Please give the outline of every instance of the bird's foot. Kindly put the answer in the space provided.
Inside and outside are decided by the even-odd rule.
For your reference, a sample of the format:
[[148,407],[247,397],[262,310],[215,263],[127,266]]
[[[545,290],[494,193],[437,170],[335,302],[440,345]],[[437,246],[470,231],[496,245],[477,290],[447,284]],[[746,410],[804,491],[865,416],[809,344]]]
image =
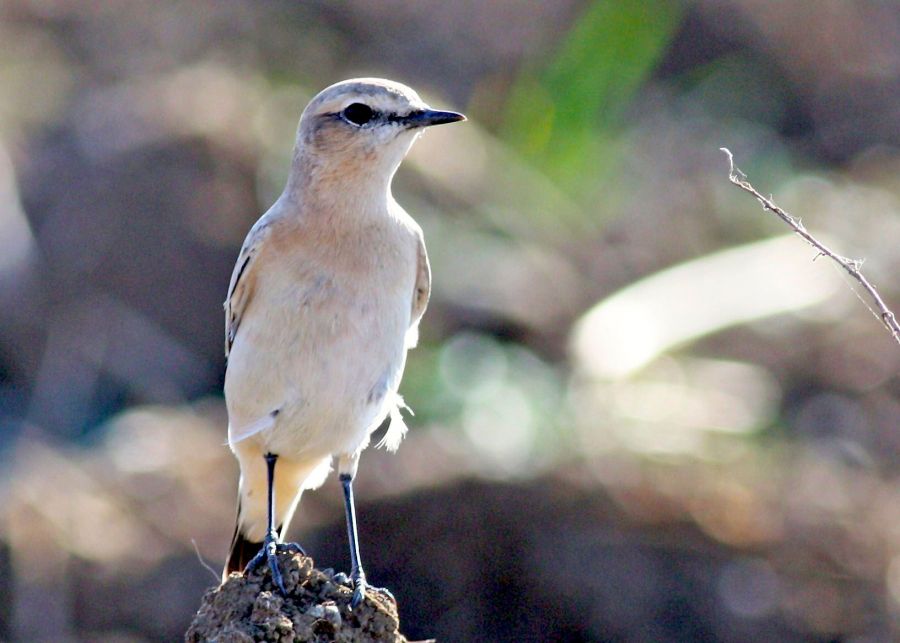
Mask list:
[[361,570],[357,570],[351,573],[351,578],[354,588],[351,600],[351,609],[355,609],[363,602],[368,586],[364,572]]
[[385,596],[392,602],[396,604],[396,599],[388,589],[369,585],[367,581],[364,573],[361,571],[357,573],[352,573],[350,580],[354,589],[351,600],[351,608],[357,608],[363,601],[367,592],[370,591]]
[[251,559],[243,571],[245,576],[254,571],[265,561],[270,569],[273,582],[278,588],[282,595],[287,598],[287,592],[284,586],[283,576],[278,559],[278,553],[297,553],[306,556],[305,550],[298,543],[277,543],[277,534],[269,532],[266,536],[262,547],[258,554]]
[[393,594],[386,588],[369,586],[368,589],[372,591],[382,595],[386,597],[396,605],[397,601]]

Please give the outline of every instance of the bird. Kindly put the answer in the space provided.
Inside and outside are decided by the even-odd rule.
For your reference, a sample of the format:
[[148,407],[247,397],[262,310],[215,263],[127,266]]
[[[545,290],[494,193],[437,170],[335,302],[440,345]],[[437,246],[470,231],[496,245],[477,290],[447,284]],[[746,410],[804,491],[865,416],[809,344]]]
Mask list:
[[361,559],[352,486],[362,451],[368,446],[372,433],[390,416],[390,424],[379,445],[395,451],[407,430],[400,413],[404,403],[398,391],[408,351],[417,344],[418,327],[430,297],[431,273],[421,226],[393,199],[392,178],[415,140],[427,127],[466,120],[461,113],[431,109],[410,86],[380,78],[357,78],[335,83],[318,93],[301,113],[286,184],[280,196],[251,228],[238,255],[224,304],[226,369],[224,391],[228,416],[228,443],[240,466],[236,527],[222,578],[268,564],[274,584],[286,595],[277,555],[280,551],[304,552],[298,544],[282,542],[303,491],[320,487],[336,463],[343,494],[351,562],[352,608],[361,604],[368,587]]

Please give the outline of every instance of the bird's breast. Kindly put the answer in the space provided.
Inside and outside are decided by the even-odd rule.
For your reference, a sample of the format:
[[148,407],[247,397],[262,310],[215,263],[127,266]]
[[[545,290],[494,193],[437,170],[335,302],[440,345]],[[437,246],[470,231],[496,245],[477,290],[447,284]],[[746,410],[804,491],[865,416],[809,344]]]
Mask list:
[[351,257],[332,248],[330,252],[297,250],[272,259],[268,266],[261,266],[256,289],[247,307],[230,354],[226,382],[227,399],[232,423],[249,422],[279,408],[275,438],[290,441],[294,449],[319,448],[332,453],[365,439],[370,426],[387,412],[388,391],[397,389],[405,360],[405,337],[410,321],[411,302],[415,284],[415,259],[398,249],[376,252],[356,243]]

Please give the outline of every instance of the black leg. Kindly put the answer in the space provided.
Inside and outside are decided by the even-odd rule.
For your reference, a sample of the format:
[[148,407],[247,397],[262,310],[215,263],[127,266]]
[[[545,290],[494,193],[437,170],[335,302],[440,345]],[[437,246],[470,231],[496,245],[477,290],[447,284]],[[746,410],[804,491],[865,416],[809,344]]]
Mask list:
[[278,456],[267,452],[264,456],[267,466],[267,499],[268,521],[268,534],[271,535],[275,534],[274,499],[274,472]]
[[267,465],[267,482],[268,528],[264,541],[262,549],[248,564],[245,573],[255,570],[265,559],[270,569],[273,581],[283,596],[288,597],[285,589],[277,555],[279,548],[297,553],[305,554],[301,547],[295,544],[284,545],[278,543],[278,533],[275,526],[274,505],[274,471],[278,456],[268,452],[264,457]]
[[343,487],[347,528],[351,559],[351,579],[354,585],[354,590],[351,602],[351,607],[356,607],[362,602],[366,592],[367,584],[360,557],[352,484],[353,477],[349,474],[340,474],[340,480]]

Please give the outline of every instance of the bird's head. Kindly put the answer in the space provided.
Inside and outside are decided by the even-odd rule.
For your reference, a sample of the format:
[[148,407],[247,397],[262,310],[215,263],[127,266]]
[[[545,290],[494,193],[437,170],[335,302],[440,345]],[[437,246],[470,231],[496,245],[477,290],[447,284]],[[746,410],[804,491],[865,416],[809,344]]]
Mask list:
[[325,166],[332,171],[362,172],[392,175],[417,136],[425,127],[464,120],[464,115],[454,112],[433,110],[409,87],[389,80],[370,78],[363,78],[339,82],[325,89],[312,99],[301,116],[297,137],[298,147],[307,159],[318,166]]

